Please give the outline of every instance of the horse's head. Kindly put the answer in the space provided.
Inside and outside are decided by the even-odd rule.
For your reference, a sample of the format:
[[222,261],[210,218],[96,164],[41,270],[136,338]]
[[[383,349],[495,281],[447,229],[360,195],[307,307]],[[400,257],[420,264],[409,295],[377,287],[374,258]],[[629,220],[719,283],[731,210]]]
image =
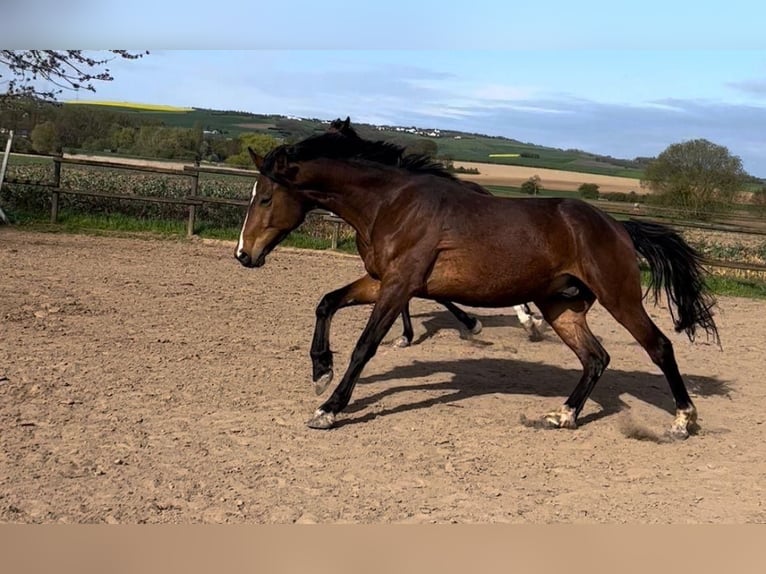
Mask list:
[[350,129],[350,117],[348,116],[344,121],[339,118],[332,121],[327,131],[334,132],[343,133]]
[[337,133],[350,138],[361,140],[361,138],[356,131],[350,124],[350,117],[347,116],[345,120],[338,118],[331,122],[327,132],[332,133]]
[[[254,185],[247,211],[241,230],[235,254],[236,259],[246,267],[261,267],[265,262],[265,257],[293,230],[301,224],[310,208],[308,202],[293,191],[270,178],[261,176]],[[263,167],[264,158],[256,154],[252,149],[248,148],[252,159],[259,170]]]

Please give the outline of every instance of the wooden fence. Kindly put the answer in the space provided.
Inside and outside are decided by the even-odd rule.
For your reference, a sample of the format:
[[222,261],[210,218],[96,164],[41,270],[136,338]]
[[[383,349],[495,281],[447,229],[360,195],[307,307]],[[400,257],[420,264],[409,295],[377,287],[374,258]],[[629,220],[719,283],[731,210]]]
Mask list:
[[[251,170],[232,168],[222,168],[193,165],[186,165],[181,168],[131,163],[57,156],[50,156],[54,163],[53,179],[49,182],[30,181],[8,177],[4,184],[33,186],[48,190],[51,195],[51,223],[57,223],[58,217],[60,195],[65,194],[98,197],[113,199],[182,205],[187,207],[187,235],[191,237],[194,233],[198,208],[205,204],[221,204],[241,206],[248,206],[248,200],[207,197],[199,195],[199,178],[202,173],[247,177],[257,179],[258,172]],[[184,177],[190,180],[189,193],[185,197],[175,198],[168,198],[130,194],[111,193],[96,191],[66,188],[61,186],[61,175],[62,165],[71,165],[143,172]]]
[[[112,161],[56,156],[50,156],[54,163],[53,181],[47,182],[30,181],[6,177],[2,185],[25,185],[38,187],[51,193],[51,223],[57,223],[60,194],[91,196],[114,199],[183,205],[187,207],[187,236],[194,235],[198,207],[205,205],[228,205],[246,207],[250,201],[242,199],[207,197],[199,194],[199,183],[200,173],[247,177],[256,180],[259,174],[253,170],[194,165],[185,165],[181,168]],[[80,190],[61,187],[61,170],[63,165],[75,165],[169,175],[190,178],[189,194],[180,198],[170,198]],[[606,212],[618,216],[628,216],[638,219],[662,223],[672,226],[749,235],[766,236],[766,222],[764,218],[745,215],[736,217],[737,224],[722,219],[705,222],[683,220],[675,210],[653,206],[649,208],[603,201],[589,201]],[[751,263],[705,259],[706,266],[766,274],[766,265]],[[314,210],[319,216],[333,224],[331,248],[336,250],[341,228],[347,224],[337,216],[324,210]]]

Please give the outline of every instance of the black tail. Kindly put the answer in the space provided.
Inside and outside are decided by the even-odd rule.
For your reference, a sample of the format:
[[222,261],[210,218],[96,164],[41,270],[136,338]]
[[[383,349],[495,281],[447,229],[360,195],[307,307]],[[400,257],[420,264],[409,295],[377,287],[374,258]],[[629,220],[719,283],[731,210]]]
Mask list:
[[702,256],[677,233],[669,228],[660,224],[631,220],[622,223],[633,241],[635,248],[648,262],[651,276],[649,287],[656,301],[660,294],[660,289],[664,286],[676,332],[685,331],[691,341],[695,339],[697,325],[706,331],[708,337],[712,336],[714,340],[720,341],[713,317],[712,310],[716,302],[710,293],[705,282],[706,271],[702,266]]

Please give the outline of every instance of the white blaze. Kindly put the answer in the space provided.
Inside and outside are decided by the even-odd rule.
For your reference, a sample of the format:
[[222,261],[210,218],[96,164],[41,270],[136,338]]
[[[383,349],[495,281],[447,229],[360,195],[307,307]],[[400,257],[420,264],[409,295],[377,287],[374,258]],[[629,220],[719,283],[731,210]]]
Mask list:
[[250,211],[256,196],[257,188],[257,179],[254,184],[252,189],[250,201],[245,219],[242,225],[236,252],[237,256],[241,255],[244,245],[244,231],[246,227]]

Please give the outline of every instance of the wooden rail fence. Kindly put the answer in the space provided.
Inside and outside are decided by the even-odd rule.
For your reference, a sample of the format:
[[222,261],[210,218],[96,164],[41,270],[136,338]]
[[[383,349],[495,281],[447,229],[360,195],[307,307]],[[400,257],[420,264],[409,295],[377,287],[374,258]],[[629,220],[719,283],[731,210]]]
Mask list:
[[[60,194],[65,194],[100,197],[114,199],[183,205],[187,207],[187,236],[194,235],[198,208],[206,204],[215,205],[247,206],[250,201],[243,199],[208,197],[199,194],[199,178],[202,173],[257,178],[259,174],[253,170],[194,165],[187,165],[179,168],[123,162],[56,156],[50,156],[54,163],[53,180],[49,182],[33,181],[6,177],[2,185],[27,185],[47,190],[51,195],[51,222],[56,223],[58,219]],[[61,188],[61,165],[75,165],[163,174],[190,178],[189,195],[179,198],[170,198]],[[766,227],[762,218],[749,216],[739,217],[746,225],[731,224],[724,221],[701,222],[682,220],[673,210],[654,207],[648,212],[643,212],[627,205],[616,205],[610,202],[591,201],[592,204],[613,215],[629,216],[638,219],[663,223],[675,227],[681,227],[712,231],[719,231],[750,235],[766,236]],[[751,263],[705,259],[706,266],[766,274],[766,265]],[[337,249],[341,227],[347,224],[335,214],[322,210],[314,210],[322,219],[333,224],[330,248]]]
[[[199,178],[202,173],[258,178],[258,172],[251,170],[202,166],[186,166],[182,168],[164,167],[131,163],[57,156],[51,156],[54,163],[53,179],[49,182],[32,181],[13,178],[7,178],[4,184],[27,185],[48,189],[51,195],[51,223],[56,223],[58,219],[60,195],[65,194],[106,198],[111,199],[182,205],[187,207],[187,237],[194,234],[198,208],[205,204],[222,204],[244,206],[248,204],[247,200],[208,197],[199,195]],[[62,165],[74,165],[143,172],[190,178],[189,194],[181,198],[168,198],[153,196],[146,196],[75,189],[61,187],[61,173]]]

